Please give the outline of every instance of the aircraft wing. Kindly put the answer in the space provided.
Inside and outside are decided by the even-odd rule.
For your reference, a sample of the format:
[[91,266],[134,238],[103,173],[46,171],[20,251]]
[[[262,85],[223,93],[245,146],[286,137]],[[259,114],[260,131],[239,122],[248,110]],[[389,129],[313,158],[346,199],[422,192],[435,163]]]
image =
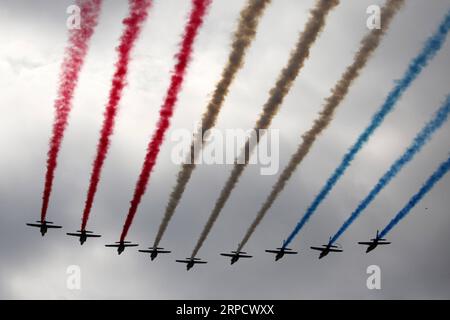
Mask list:
[[62,228],[62,226],[52,225],[46,225],[47,228],[56,228],[54,229],[58,228]]
[[176,260],[176,262],[183,263],[188,263],[191,261],[187,260]]
[[74,233],[67,233],[67,235],[71,236],[75,236],[80,237],[81,235],[82,234]]
[[251,258],[254,256],[244,254],[240,254],[239,257],[242,258]]
[[199,260],[193,262],[196,264],[205,264],[208,262],[206,261],[197,261]]
[[279,250],[265,250],[265,252],[272,253],[278,253],[281,251]]
[[104,246],[106,247],[119,247],[119,244],[108,244],[106,245]]
[[136,247],[140,245],[136,244],[129,244],[125,243],[124,246],[127,247]]
[[323,247],[309,247],[313,250],[321,251],[325,251],[327,249]]
[[[363,245],[371,245],[375,243],[373,242],[358,242],[358,244]],[[391,242],[378,242],[377,245],[386,245],[391,244]]]
[[236,255],[234,254],[224,253],[220,253],[220,255],[228,257],[233,257]]
[[157,253],[171,253],[171,251],[165,250],[161,250],[157,251]]
[[41,227],[41,225],[39,224],[29,223],[25,224],[28,226],[37,227]]
[[138,250],[139,252],[146,253],[151,253],[154,251],[152,250]]
[[332,252],[343,252],[343,250],[342,249],[330,248],[329,251]]
[[298,252],[292,251],[286,251],[283,253],[288,254],[298,254]]
[[91,234],[86,234],[86,237],[101,237],[101,235]]

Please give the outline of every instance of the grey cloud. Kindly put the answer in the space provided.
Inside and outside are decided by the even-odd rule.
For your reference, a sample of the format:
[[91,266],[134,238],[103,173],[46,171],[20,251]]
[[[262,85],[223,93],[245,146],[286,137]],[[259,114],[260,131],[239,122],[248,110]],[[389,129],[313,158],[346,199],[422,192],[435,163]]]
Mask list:
[[[353,86],[333,121],[295,173],[245,249],[256,257],[232,266],[217,253],[234,248],[278,176],[260,176],[257,165],[249,166],[200,253],[210,263],[187,272],[174,260],[188,255],[232,166],[198,166],[161,244],[174,252],[151,263],[147,257],[130,250],[119,256],[102,245],[118,238],[132,191],[168,80],[168,73],[188,8],[177,0],[156,2],[145,31],[133,55],[138,58],[131,64],[129,83],[123,98],[116,130],[92,215],[91,228],[104,236],[81,247],[63,234],[79,226],[90,166],[94,153],[115,56],[114,49],[121,30],[120,21],[126,11],[126,4],[108,0],[78,87],[68,130],[61,153],[48,219],[64,225],[64,230],[50,233],[46,239],[24,225],[38,217],[48,139],[50,134],[59,65],[66,38],[66,28],[57,27],[65,20],[65,2],[24,1],[0,1],[0,7],[9,13],[9,18],[0,22],[0,39],[14,39],[19,47],[30,42],[32,50],[21,56],[29,58],[43,57],[43,67],[8,74],[12,79],[1,79],[0,103],[0,260],[0,298],[112,298],[179,298],[210,299],[214,298],[333,299],[429,298],[448,299],[450,295],[450,260],[447,253],[449,217],[448,213],[450,180],[446,177],[390,236],[393,245],[366,256],[356,242],[371,236],[393,216],[448,153],[449,124],[445,126],[422,152],[379,197],[341,239],[345,252],[320,262],[308,248],[326,241],[437,108],[448,93],[450,41],[406,94],[394,112],[376,133],[337,187],[293,244],[300,254],[275,263],[262,250],[278,245],[292,228],[347,149],[353,142],[403,71],[450,6],[449,0],[408,1],[359,79]],[[272,124],[272,128],[280,128],[282,138],[280,168],[284,167],[319,110],[330,89],[350,62],[365,32],[365,8],[374,1],[344,1],[332,14],[309,59]],[[254,43],[248,53],[246,63],[232,87],[217,124],[219,128],[251,128],[279,71],[285,63],[314,1],[279,0],[268,7]],[[233,30],[244,1],[215,1],[196,44],[194,55],[171,127],[192,129],[200,117],[226,60]],[[170,162],[171,141],[167,140],[162,148],[152,180],[128,237],[148,247],[154,238],[179,167]],[[65,287],[67,265],[78,264],[82,269],[82,291],[72,292]],[[366,288],[366,267],[372,264],[380,265],[382,272],[382,291],[371,291]],[[5,57],[2,45],[0,59]]]

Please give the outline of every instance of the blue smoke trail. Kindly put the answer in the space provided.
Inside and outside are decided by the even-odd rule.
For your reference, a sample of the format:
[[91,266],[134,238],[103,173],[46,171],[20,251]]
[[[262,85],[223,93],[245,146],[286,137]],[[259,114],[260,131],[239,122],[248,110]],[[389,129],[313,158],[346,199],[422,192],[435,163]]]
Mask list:
[[436,113],[431,121],[426,124],[426,125],[418,134],[402,156],[398,158],[385,174],[381,177],[376,185],[364,199],[360,203],[356,209],[344,223],[335,235],[331,238],[330,243],[334,243],[358,217],[376,197],[392,180],[401,171],[403,167],[413,159],[416,154],[420,152],[423,147],[432,137],[435,132],[447,121],[450,111],[450,94],[444,103]]
[[333,174],[328,180],[320,192],[284,243],[283,248],[288,246],[313,214],[321,203],[326,197],[349,166],[356,155],[374,132],[381,124],[386,116],[390,113],[397,102],[405,91],[434,57],[441,48],[446,39],[450,26],[450,10],[449,10],[435,33],[426,41],[425,45],[417,57],[413,59],[402,79],[396,82],[396,84],[377,113],[373,116],[370,124],[359,137],[356,142],[344,156],[340,165],[335,170]]
[[421,188],[408,202],[397,214],[381,232],[379,236],[382,238],[386,235],[419,203],[423,198],[434,186],[440,179],[444,177],[446,173],[450,170],[450,156],[446,161],[442,163],[436,171],[432,174]]

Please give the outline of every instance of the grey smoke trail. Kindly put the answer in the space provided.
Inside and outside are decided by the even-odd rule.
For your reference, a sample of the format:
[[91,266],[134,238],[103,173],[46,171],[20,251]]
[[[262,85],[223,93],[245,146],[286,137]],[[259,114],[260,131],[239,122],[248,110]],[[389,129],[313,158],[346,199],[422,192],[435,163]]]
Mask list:
[[[269,127],[273,118],[277,113],[282,103],[284,98],[291,88],[293,83],[304,63],[309,56],[310,48],[317,38],[320,32],[324,27],[328,13],[339,4],[339,0],[318,0],[314,9],[311,10],[311,15],[306,25],[305,29],[300,35],[295,48],[291,54],[287,65],[282,71],[275,85],[269,92],[269,98],[263,107],[263,110],[254,128],[256,132],[261,129],[265,129]],[[256,145],[254,142],[252,145],[248,139],[245,146],[242,151],[245,156],[244,164],[235,163],[232,172],[220,194],[220,195],[213,209],[192,253],[191,257],[195,257],[202,246],[236,184],[249,161],[250,156]],[[259,140],[259,135],[257,135],[257,143]]]
[[400,10],[404,3],[404,0],[388,0],[381,11],[382,29],[374,29],[362,39],[360,48],[354,57],[353,63],[346,69],[341,78],[331,91],[331,95],[326,99],[322,110],[310,130],[305,133],[302,137],[302,141],[293,155],[272,189],[271,193],[266,199],[251,225],[247,230],[243,238],[240,242],[237,250],[240,251],[246,244],[267,212],[271,207],[277,197],[284,188],[287,182],[290,178],[309,151],[317,138],[321,133],[330,123],[337,108],[345,97],[349,89],[364,67],[374,51],[378,47],[381,40],[388,28],[396,13]]
[[[247,50],[255,37],[258,24],[260,19],[271,0],[249,0],[244,8],[241,12],[237,29],[234,34],[228,61],[222,73],[221,79],[217,84],[213,95],[202,118],[202,131],[206,131],[214,126],[219,113],[225,99],[228,93],[230,86],[239,70],[244,65],[244,60]],[[178,174],[177,179],[177,183],[172,192],[154,242],[154,247],[158,246],[171,219],[180,201],[188,182],[195,167],[195,161],[199,155],[199,148],[194,148],[194,145],[199,145],[198,140],[203,141],[205,138],[200,131],[195,137],[198,141],[191,144],[191,159],[184,164]]]

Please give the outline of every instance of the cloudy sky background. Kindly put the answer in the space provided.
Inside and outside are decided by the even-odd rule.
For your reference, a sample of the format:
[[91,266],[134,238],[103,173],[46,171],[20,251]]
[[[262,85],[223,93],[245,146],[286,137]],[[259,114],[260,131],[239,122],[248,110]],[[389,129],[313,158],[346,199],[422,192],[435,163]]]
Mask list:
[[[449,211],[450,177],[446,177],[388,237],[394,243],[367,256],[355,242],[367,239],[386,224],[449,153],[450,124],[446,124],[408,167],[404,169],[339,241],[345,252],[320,261],[308,247],[326,242],[389,166],[401,153],[450,92],[450,40],[415,82],[354,162],[343,178],[292,245],[301,254],[273,263],[273,256],[263,253],[264,249],[278,246],[291,230],[342,157],[383,101],[392,87],[450,7],[450,0],[409,0],[393,22],[389,32],[340,107],[333,122],[317,142],[246,247],[256,257],[231,265],[217,253],[234,249],[278,176],[260,176],[258,165],[249,166],[198,256],[210,262],[188,272],[173,260],[188,256],[231,169],[230,165],[198,166],[161,244],[174,252],[154,261],[132,249],[119,256],[103,246],[118,239],[149,137],[154,130],[159,108],[164,97],[178,44],[190,6],[189,1],[173,0],[156,0],[133,54],[127,87],[122,98],[114,136],[88,228],[102,234],[104,238],[89,241],[82,247],[65,233],[78,228],[116,56],[114,49],[122,30],[121,21],[127,12],[127,1],[106,0],[80,79],[59,161],[48,218],[64,226],[64,231],[49,232],[43,240],[37,230],[26,228],[25,223],[39,218],[47,152],[60,67],[67,38],[66,9],[73,1],[0,1],[0,171],[0,299],[89,299],[93,298],[176,299],[252,298],[257,299],[338,299],[450,298]],[[147,191],[128,237],[144,246],[152,244],[179,167],[171,162],[171,132],[178,128],[192,129],[200,117],[227,58],[230,41],[243,0],[215,0],[197,39],[193,56],[172,122]],[[332,87],[352,58],[366,32],[366,7],[384,1],[366,0],[344,0],[330,15],[325,29],[313,47],[310,56],[271,127],[280,130],[280,171],[300,141],[300,135],[308,129]],[[252,128],[273,84],[305,24],[314,1],[274,0],[261,20],[257,36],[247,55],[245,66],[239,73],[220,114],[217,128]],[[82,291],[69,291],[66,286],[68,265],[80,265],[82,274]],[[381,290],[368,290],[366,268],[373,263],[381,267]]]

